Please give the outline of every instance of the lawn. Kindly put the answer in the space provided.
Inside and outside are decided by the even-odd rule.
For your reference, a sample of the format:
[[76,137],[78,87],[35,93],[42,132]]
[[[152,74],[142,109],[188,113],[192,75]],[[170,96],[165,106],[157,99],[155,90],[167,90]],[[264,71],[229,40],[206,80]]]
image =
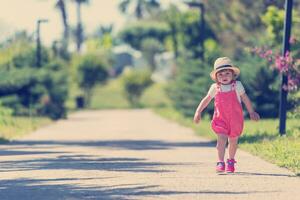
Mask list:
[[6,120],[4,119],[1,120],[0,127],[1,132],[0,133],[0,140],[1,142],[5,142],[5,141],[20,137],[33,131],[40,127],[51,123],[51,120],[47,118],[43,118],[37,117],[39,118],[19,117],[10,117],[12,118]]
[[[98,85],[95,89],[91,100],[91,104],[90,109],[127,109],[131,107],[126,98],[125,98],[123,86],[120,79],[112,79],[105,85]],[[169,105],[171,102],[167,97],[164,91],[164,84],[154,84],[147,88],[141,97],[140,100],[141,107],[163,107]]]
[[90,108],[93,109],[122,109],[129,108],[130,106],[128,102],[125,98],[123,92],[123,88],[120,80],[118,79],[112,79],[105,85],[98,85],[94,90],[93,95],[91,100],[91,104]]

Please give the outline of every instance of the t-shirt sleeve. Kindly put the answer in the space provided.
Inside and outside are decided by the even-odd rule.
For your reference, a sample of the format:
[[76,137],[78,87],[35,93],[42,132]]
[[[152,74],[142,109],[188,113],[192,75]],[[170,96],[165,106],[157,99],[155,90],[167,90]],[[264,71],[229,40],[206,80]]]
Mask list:
[[244,94],[245,92],[245,91],[244,87],[240,81],[237,81],[236,88],[237,92],[239,95],[240,96]]
[[207,94],[212,98],[214,98],[216,93],[216,84],[215,83],[211,85],[209,90]]

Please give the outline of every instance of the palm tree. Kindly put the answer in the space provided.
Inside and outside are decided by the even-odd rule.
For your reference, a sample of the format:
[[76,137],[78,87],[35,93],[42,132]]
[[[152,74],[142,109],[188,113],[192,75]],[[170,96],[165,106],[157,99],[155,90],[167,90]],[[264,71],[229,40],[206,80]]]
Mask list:
[[82,43],[84,38],[83,34],[83,30],[81,16],[81,6],[84,2],[85,4],[89,3],[89,0],[73,0],[77,5],[77,26],[75,36],[76,34],[76,42],[77,52],[80,52],[81,46]]
[[145,17],[145,14],[149,14],[151,15],[153,11],[154,10],[160,7],[158,0],[121,0],[123,1],[119,4],[119,8],[122,13],[128,13],[129,9],[129,7],[134,5],[134,14],[137,19],[141,19]]
[[95,36],[100,38],[104,36],[102,35],[109,34],[111,35],[113,31],[113,24],[108,24],[110,25],[102,25],[98,27],[95,33]]
[[66,9],[66,5],[65,0],[58,0],[56,4],[55,5],[56,8],[60,11],[64,29],[62,44],[63,50],[66,51],[68,50],[69,38],[69,29],[67,13]]

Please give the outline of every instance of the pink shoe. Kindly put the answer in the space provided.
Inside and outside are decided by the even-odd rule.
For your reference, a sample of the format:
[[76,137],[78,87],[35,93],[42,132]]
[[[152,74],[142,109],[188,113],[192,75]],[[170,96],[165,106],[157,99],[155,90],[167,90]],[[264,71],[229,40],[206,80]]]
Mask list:
[[234,173],[235,171],[235,166],[234,166],[236,162],[234,159],[227,159],[227,167],[226,172],[230,173]]
[[217,162],[216,168],[216,172],[220,173],[225,172],[225,162]]

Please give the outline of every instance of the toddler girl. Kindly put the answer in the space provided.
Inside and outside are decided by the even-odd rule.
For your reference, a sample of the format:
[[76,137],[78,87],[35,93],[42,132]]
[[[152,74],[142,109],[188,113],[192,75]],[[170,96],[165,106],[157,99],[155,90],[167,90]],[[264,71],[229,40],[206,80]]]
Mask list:
[[237,149],[238,139],[242,133],[244,120],[243,117],[243,113],[241,101],[244,103],[250,115],[251,120],[257,121],[260,117],[254,110],[241,82],[236,80],[241,71],[232,64],[231,60],[227,57],[221,57],[216,60],[214,64],[214,69],[210,74],[211,78],[217,83],[212,84],[206,96],[201,101],[195,112],[194,118],[194,122],[198,124],[201,119],[201,113],[208,105],[213,98],[215,98],[214,105],[214,115],[211,123],[213,131],[217,134],[217,144],[218,160],[216,168],[217,172],[225,172],[225,165],[224,158],[226,145],[228,140],[229,157],[227,160],[226,172],[231,172],[232,174],[235,170],[235,156]]

